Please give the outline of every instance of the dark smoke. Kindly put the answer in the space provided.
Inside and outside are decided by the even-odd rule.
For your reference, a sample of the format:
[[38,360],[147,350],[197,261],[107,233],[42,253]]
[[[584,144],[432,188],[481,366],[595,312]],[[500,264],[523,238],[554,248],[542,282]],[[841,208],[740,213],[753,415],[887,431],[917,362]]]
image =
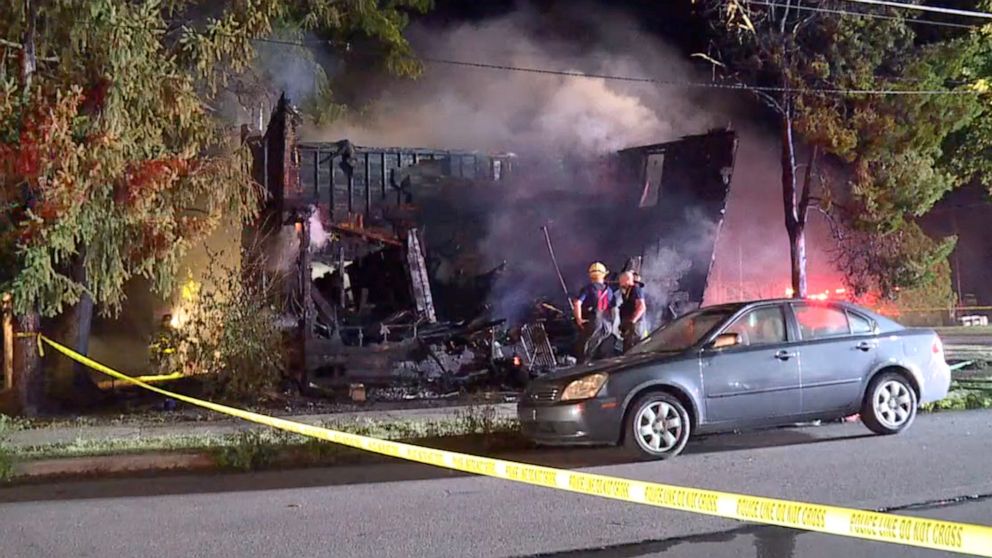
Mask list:
[[[474,271],[482,272],[507,260],[508,270],[494,287],[493,314],[514,318],[539,295],[564,303],[565,296],[554,273],[539,226],[549,224],[569,291],[575,293],[585,280],[586,265],[599,259],[618,272],[628,257],[643,257],[654,319],[671,297],[688,261],[720,230],[708,303],[729,299],[724,288],[731,280],[783,290],[788,283],[788,247],[783,224],[776,137],[749,123],[760,114],[751,98],[668,86],[428,64],[422,78],[369,91],[368,111],[326,128],[305,130],[305,139],[333,141],[346,138],[358,144],[385,146],[416,146],[516,153],[520,162],[516,178],[487,200],[467,199],[461,208],[485,226],[481,234],[481,256]],[[478,25],[466,24],[442,30],[413,26],[410,35],[419,53],[426,57],[488,62],[521,67],[547,68],[678,81],[706,81],[705,67],[694,71],[684,56],[638,28],[637,22],[617,12],[576,8],[564,22],[561,13],[549,16],[525,7],[510,15]],[[680,231],[679,239],[645,239],[642,253],[623,253],[615,238],[626,222],[623,201],[630,185],[605,180],[595,166],[596,159],[625,147],[669,141],[727,125],[732,119],[741,132],[740,144],[725,224],[695,218],[692,230]],[[816,247],[830,241],[814,215],[809,230],[811,283],[816,289],[819,276],[837,277],[828,255]]]
[[[358,144],[439,147],[516,153],[519,163],[515,178],[488,201],[470,210],[486,223],[478,271],[508,262],[508,271],[495,286],[491,302],[494,314],[514,318],[539,295],[563,304],[565,296],[554,273],[540,227],[548,223],[570,292],[575,293],[585,280],[585,269],[591,261],[602,261],[618,272],[628,257],[648,256],[652,280],[651,293],[663,305],[679,276],[680,261],[654,246],[654,253],[621,253],[616,235],[626,224],[633,184],[620,184],[609,178],[600,158],[625,147],[669,141],[726,124],[726,119],[707,107],[710,100],[693,91],[601,79],[590,79],[427,64],[425,75],[416,82],[396,84],[372,101],[368,113],[326,129],[307,131],[307,139],[332,140],[347,138]],[[440,33],[435,29],[414,28],[410,36],[424,57],[494,62],[515,66],[580,71],[590,73],[643,76],[681,81],[705,78],[691,71],[687,60],[656,39],[640,31],[636,22],[620,14],[575,10],[566,24],[526,8],[511,15],[479,25],[463,25]],[[700,220],[697,231],[683,231],[692,238],[712,238],[716,224]],[[576,36],[557,37],[548,30],[567,27],[582,30]],[[686,260],[692,247],[669,247]]]

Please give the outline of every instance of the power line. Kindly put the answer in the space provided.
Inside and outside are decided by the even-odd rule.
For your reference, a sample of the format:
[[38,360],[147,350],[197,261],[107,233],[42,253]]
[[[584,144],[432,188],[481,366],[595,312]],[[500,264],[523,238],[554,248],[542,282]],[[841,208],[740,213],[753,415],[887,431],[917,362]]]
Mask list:
[[955,28],[972,29],[977,29],[979,25],[928,20],[881,14],[866,12],[858,12],[838,9],[814,7],[806,5],[788,4],[777,2],[751,0],[753,4],[771,7],[788,8],[811,12],[832,14],[837,15],[844,15],[886,20],[899,20],[916,24],[940,26]]
[[[296,41],[276,39],[266,38],[252,38],[251,41],[256,42],[261,42],[284,45],[287,46],[299,46],[301,47],[311,45],[335,45],[332,41],[309,40],[303,41]],[[228,36],[233,36],[233,34],[224,34]]]
[[[698,81],[683,81],[634,76],[628,76],[534,67],[519,66],[420,56],[420,60],[426,63],[494,70],[578,78],[595,79],[691,88],[746,91],[770,93],[811,93],[845,95],[921,95],[925,96],[940,95],[972,95],[978,92],[967,90],[927,89],[923,90],[907,89],[855,89],[833,88],[795,88],[775,86],[765,86],[736,83],[725,83]],[[297,46],[306,46],[308,42],[299,42],[257,38],[255,41]],[[316,43],[327,44],[327,41],[307,41],[312,44]]]
[[[740,83],[725,83],[694,81],[682,81],[633,76],[627,76],[545,68],[538,68],[428,57],[419,57],[424,62],[436,64],[556,76],[652,84],[665,86],[772,93],[811,93],[845,95],[919,95],[923,96],[942,95],[972,95],[978,92],[970,90],[931,89],[927,90],[899,89],[854,89],[832,88],[797,88],[753,85]],[[335,45],[340,43],[333,40],[305,40],[299,41],[265,38],[251,38],[250,41],[302,47],[313,45]],[[143,27],[117,24],[122,27]],[[220,32],[225,35],[236,36],[236,34]]]
[[904,3],[885,0],[846,0],[844,1],[869,5],[882,6],[919,11],[978,18],[985,19],[992,19],[992,13],[930,6]]
[[682,81],[632,76],[625,76],[575,71],[528,67],[426,57],[420,57],[425,62],[438,64],[537,74],[631,82],[680,87],[755,91],[769,93],[811,93],[853,95],[967,95],[976,94],[976,91],[938,89],[934,90],[880,89],[805,88],[798,88],[752,85],[747,84],[692,81]]

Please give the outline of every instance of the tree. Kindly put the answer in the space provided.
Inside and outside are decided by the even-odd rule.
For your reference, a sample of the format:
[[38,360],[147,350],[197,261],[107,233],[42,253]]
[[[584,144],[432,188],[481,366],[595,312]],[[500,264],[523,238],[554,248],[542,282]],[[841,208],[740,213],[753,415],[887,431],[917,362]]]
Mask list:
[[[947,259],[954,246],[953,238],[938,242],[928,237],[915,222],[910,221],[904,224],[896,231],[887,235],[882,235],[858,231],[849,232],[840,238],[841,263],[845,269],[848,283],[856,297],[874,294],[886,298],[895,298],[909,291],[931,287],[930,292],[951,293],[951,284]],[[953,302],[945,296],[938,301],[947,306]],[[946,267],[946,278],[943,271]]]
[[211,104],[231,81],[248,72],[255,55],[252,40],[270,35],[277,26],[340,39],[361,35],[376,43],[392,69],[410,74],[417,67],[402,33],[406,8],[427,9],[429,0],[398,0],[381,5],[376,0],[351,0],[346,2],[254,0],[222,3],[186,0],[128,2],[121,0],[0,0],[0,70],[0,222],[0,290],[13,292],[17,313],[59,317],[89,297],[102,313],[114,314],[122,307],[125,284],[134,277],[148,278],[159,293],[171,292],[179,261],[191,244],[215,229],[222,217],[250,220],[258,209],[258,189],[248,174],[247,155],[230,125],[219,118]]
[[165,17],[177,37],[179,55],[183,64],[198,69],[209,95],[214,95],[223,87],[236,94],[244,105],[251,105],[260,96],[278,96],[279,91],[271,91],[272,77],[264,65],[259,65],[259,47],[272,47],[261,52],[262,57],[305,63],[312,76],[312,95],[307,99],[293,99],[303,103],[303,111],[319,122],[340,115],[345,109],[335,100],[326,68],[315,54],[332,52],[339,58],[360,68],[377,67],[396,76],[417,77],[422,67],[402,32],[409,23],[408,12],[423,13],[432,8],[433,0],[349,0],[342,2],[323,0],[255,0],[248,2],[226,2],[229,6],[218,14],[213,2],[202,0],[171,0],[164,5]]
[[[958,79],[971,83],[974,90],[980,94],[975,116],[963,126],[951,133],[945,141],[941,164],[948,168],[963,182],[976,181],[984,185],[992,196],[992,108],[987,101],[992,88],[992,25],[986,24],[961,37],[954,38],[958,54],[958,64],[953,68]],[[983,0],[976,3],[975,9],[986,11],[992,10],[992,1]]]
[[[786,229],[790,240],[793,291],[798,298],[806,295],[804,234],[810,207],[828,212],[839,233],[850,230],[886,238],[929,209],[944,193],[960,181],[940,161],[945,139],[971,122],[979,112],[979,99],[964,85],[950,85],[949,78],[960,74],[969,52],[954,38],[934,44],[920,44],[899,11],[885,14],[886,19],[804,11],[796,1],[773,4],[740,0],[714,4],[719,63],[727,76],[757,87],[753,90],[778,119],[781,148],[782,182]],[[894,268],[872,267],[872,272],[922,280],[925,276],[900,269],[907,260],[891,259]],[[908,253],[910,268],[949,250],[945,241],[922,253]],[[839,163],[846,169],[841,178],[823,180],[823,163]],[[881,91],[910,89],[938,91],[938,94],[885,94]],[[797,165],[797,146],[804,144],[807,150],[805,167]],[[878,276],[875,285],[888,284]],[[894,238],[890,247],[903,246]],[[820,3],[817,8],[830,8],[829,3]],[[845,3],[836,8],[854,9]]]

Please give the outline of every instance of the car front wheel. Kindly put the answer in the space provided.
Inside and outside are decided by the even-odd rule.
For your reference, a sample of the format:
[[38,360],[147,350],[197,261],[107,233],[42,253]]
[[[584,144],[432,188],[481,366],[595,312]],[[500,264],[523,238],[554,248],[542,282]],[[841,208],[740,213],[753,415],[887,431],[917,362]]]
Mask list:
[[864,424],[872,431],[878,434],[887,435],[899,433],[909,427],[915,418],[917,409],[917,396],[912,386],[905,377],[896,373],[884,373],[871,380],[861,413]]
[[666,459],[678,455],[684,448],[689,438],[691,422],[688,412],[679,400],[671,394],[660,392],[643,395],[635,401],[625,420],[625,429],[624,444],[633,454],[642,458],[655,459]]

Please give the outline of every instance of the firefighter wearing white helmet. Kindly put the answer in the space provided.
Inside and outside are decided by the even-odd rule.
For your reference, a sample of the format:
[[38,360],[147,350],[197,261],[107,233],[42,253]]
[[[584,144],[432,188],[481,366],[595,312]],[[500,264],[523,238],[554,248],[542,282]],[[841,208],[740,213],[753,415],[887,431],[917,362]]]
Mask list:
[[576,348],[576,357],[580,363],[595,359],[603,345],[614,333],[619,303],[618,298],[612,289],[607,286],[605,282],[608,271],[602,262],[593,262],[588,269],[589,283],[580,290],[578,295],[573,301],[573,315],[580,332]]

